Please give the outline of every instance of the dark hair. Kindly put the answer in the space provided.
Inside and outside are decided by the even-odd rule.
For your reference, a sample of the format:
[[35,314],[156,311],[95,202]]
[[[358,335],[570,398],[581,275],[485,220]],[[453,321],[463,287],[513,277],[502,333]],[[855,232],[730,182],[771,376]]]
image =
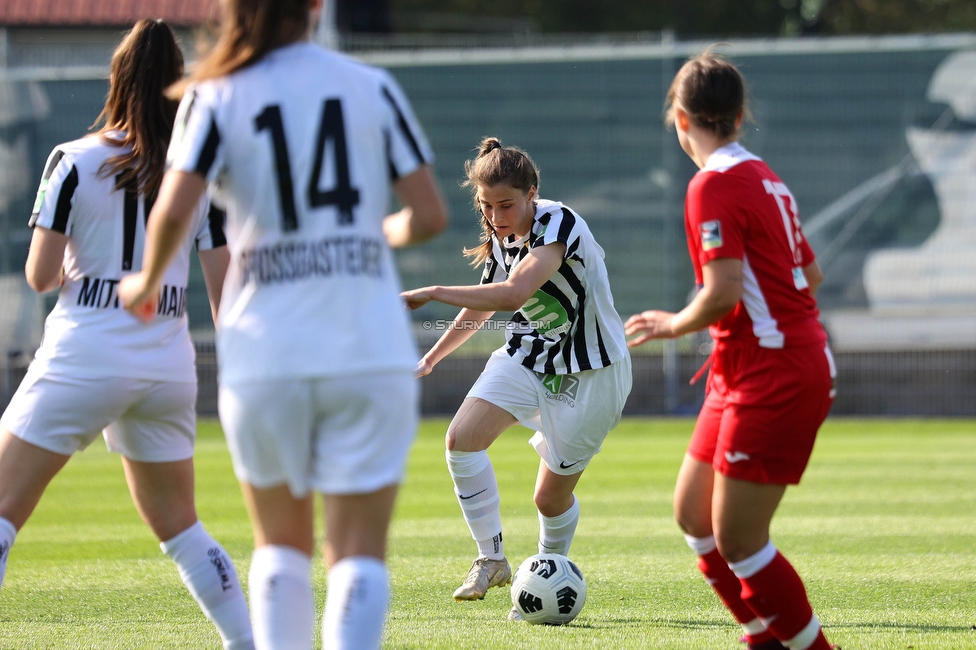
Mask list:
[[[106,103],[92,128],[105,121],[96,134],[104,141],[117,147],[131,147],[130,151],[107,159],[98,172],[107,176],[116,175],[116,188],[133,187],[148,197],[157,193],[165,168],[166,155],[178,104],[165,96],[164,90],[183,75],[183,55],[169,26],[161,20],[143,19],[136,23],[114,52],[111,63],[111,76]],[[111,131],[121,131],[121,137],[116,137]]]
[[189,82],[221,77],[245,68],[259,61],[270,51],[303,38],[307,33],[310,26],[310,0],[222,0],[220,4],[221,14],[219,33],[215,44],[208,54],[195,66],[187,80],[173,87],[168,94],[178,99]]
[[477,190],[478,186],[492,187],[498,185],[506,185],[526,193],[533,187],[539,188],[539,170],[526,152],[516,147],[504,147],[496,137],[485,137],[479,145],[478,154],[473,160],[466,161],[464,167],[467,179],[461,185],[472,190],[476,210],[481,218],[481,239],[478,247],[462,249],[465,255],[474,258],[472,265],[478,266],[490,255],[492,246],[491,239],[495,231],[482,211],[478,201]]
[[667,113],[665,120],[669,125],[673,124],[675,106],[680,107],[697,126],[711,131],[723,139],[734,137],[737,131],[737,122],[740,116],[749,117],[744,79],[739,71],[733,64],[714,52],[711,47],[701,54],[691,58],[679,69],[668,91],[665,104]]

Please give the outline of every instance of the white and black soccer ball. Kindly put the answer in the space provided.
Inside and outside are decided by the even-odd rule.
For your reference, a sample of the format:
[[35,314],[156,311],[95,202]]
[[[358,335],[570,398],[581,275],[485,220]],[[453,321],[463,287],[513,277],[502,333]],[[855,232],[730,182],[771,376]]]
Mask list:
[[582,610],[586,597],[586,584],[582,573],[576,565],[564,555],[544,553],[529,557],[518,567],[512,583],[511,594],[513,605],[524,620],[533,624],[562,625],[571,622]]

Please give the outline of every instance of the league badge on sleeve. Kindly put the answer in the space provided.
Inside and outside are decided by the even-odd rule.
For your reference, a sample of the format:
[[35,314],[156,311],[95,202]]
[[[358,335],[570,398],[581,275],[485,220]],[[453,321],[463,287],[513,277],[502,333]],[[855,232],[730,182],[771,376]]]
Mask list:
[[717,220],[713,220],[700,224],[700,230],[701,242],[703,251],[707,251],[722,246],[721,222]]

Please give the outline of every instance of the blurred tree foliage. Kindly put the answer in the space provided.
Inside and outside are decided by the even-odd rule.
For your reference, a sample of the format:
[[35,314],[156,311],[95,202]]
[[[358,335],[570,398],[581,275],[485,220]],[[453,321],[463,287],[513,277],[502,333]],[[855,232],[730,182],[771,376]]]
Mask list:
[[[385,0],[390,5],[393,29],[397,31],[449,31],[497,31],[507,25],[522,24],[532,31],[553,32],[634,32],[670,29],[679,35],[736,35],[865,34],[967,31],[976,30],[976,0]],[[483,26],[479,29],[479,18],[485,18]]]

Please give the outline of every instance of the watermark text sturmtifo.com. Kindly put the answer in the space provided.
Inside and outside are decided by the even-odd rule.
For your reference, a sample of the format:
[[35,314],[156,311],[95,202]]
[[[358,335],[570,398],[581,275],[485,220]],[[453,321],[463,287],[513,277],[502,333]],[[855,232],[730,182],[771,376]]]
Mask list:
[[475,321],[462,321],[456,322],[452,320],[427,320],[420,322],[423,330],[443,331],[451,328],[463,330],[504,330],[530,328],[544,331],[549,328],[549,323],[544,321],[530,321],[526,323],[520,323],[516,324],[511,321],[505,321],[489,319],[480,324]]

